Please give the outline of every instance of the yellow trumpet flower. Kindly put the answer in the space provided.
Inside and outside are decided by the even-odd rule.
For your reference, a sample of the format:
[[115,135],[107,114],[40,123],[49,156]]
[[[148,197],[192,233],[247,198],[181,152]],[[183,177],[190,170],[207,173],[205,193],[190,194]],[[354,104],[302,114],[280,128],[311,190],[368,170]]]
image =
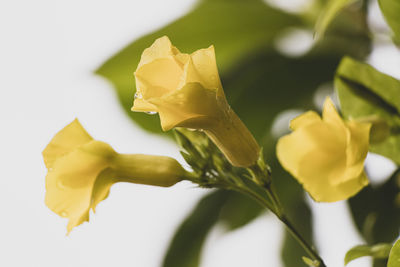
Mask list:
[[117,182],[127,182],[168,187],[182,180],[188,174],[175,159],[168,157],[137,154],[120,154],[114,151],[108,144],[93,139],[82,127],[78,120],[74,121],[58,132],[43,151],[43,158],[48,171],[46,178],[46,189],[45,204],[53,211],[63,217],[70,218],[67,228],[68,232],[85,221],[89,221],[89,213],[91,208],[94,212],[96,205],[107,197],[111,186]]
[[293,131],[291,134],[281,137],[277,144],[277,155],[281,165],[299,181],[314,200],[322,202],[332,202],[347,199],[355,194],[368,184],[368,180],[364,172],[364,161],[367,155],[369,143],[369,136],[371,124],[353,121],[343,121],[337,112],[331,100],[327,98],[324,104],[322,118],[316,113],[310,110],[291,121],[290,126]]
[[252,135],[243,123],[230,107],[226,100],[219,77],[213,45],[206,49],[201,49],[189,54],[182,53],[172,45],[168,37],[164,36],[156,40],[151,47],[145,49],[135,73],[136,85],[137,90],[132,110],[144,112],[159,112],[162,129],[166,131],[176,127],[181,127],[202,130],[208,135],[224,154],[231,163],[236,166],[247,167],[255,164],[259,156],[260,148]]

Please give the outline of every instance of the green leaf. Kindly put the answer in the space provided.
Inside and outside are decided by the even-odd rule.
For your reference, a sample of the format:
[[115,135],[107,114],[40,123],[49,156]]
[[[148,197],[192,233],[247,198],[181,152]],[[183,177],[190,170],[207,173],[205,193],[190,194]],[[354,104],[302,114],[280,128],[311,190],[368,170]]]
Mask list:
[[368,256],[379,259],[384,259],[388,257],[391,248],[391,244],[384,243],[380,243],[372,246],[364,245],[359,245],[352,248],[346,253],[344,261],[346,266],[349,262],[350,262],[361,257]]
[[397,170],[390,178],[387,182],[377,187],[369,186],[365,188],[358,194],[349,200],[351,212],[357,228],[368,244],[385,243],[390,243],[397,238],[400,226],[400,170]]
[[228,227],[227,230],[233,230],[242,226],[248,223],[257,217],[264,209],[254,201],[238,193],[231,191],[218,190],[207,195],[200,201],[191,213],[178,228],[171,242],[163,262],[163,267],[195,267],[199,266],[202,248],[204,242],[207,235],[215,224],[219,222]]
[[254,200],[244,195],[234,192],[232,192],[226,202],[221,211],[219,221],[230,231],[234,230],[243,226],[247,224],[260,215],[261,213],[267,210]]
[[[299,199],[298,205],[292,205],[290,211],[288,211],[296,225],[295,225],[298,230],[307,241],[310,244],[312,244],[312,215],[310,209],[303,199]],[[285,233],[281,256],[283,262],[285,266],[289,267],[294,266],[303,266],[305,252],[303,248],[298,243],[291,235],[287,230]],[[315,263],[310,259],[311,262],[305,263],[311,266],[315,266]]]
[[[394,78],[378,71],[368,65],[346,57],[342,61],[337,71],[335,79],[335,85],[339,98],[342,112],[345,118],[355,119],[370,116],[377,116],[386,121],[387,124],[394,129],[400,127],[400,82]],[[376,144],[370,144],[370,151],[380,154],[387,157],[400,164],[400,137],[399,131],[392,131],[391,135],[383,141]]]
[[399,44],[400,40],[400,21],[399,17],[400,11],[400,1],[396,0],[379,0],[378,3],[379,1],[380,8],[387,22],[391,28],[394,34],[395,41]]
[[398,97],[400,94],[400,81],[390,76],[380,72],[371,66],[367,64],[360,62],[349,57],[345,57],[341,62],[336,74],[339,78],[345,81],[351,82],[363,87],[375,96],[385,103],[391,108],[396,110],[398,114],[400,112],[400,98]]
[[281,30],[290,26],[300,25],[300,19],[294,16],[272,8],[259,0],[240,1],[236,0],[205,0],[200,2],[192,12],[161,29],[137,40],[129,45],[101,66],[96,73],[108,79],[116,87],[119,98],[125,109],[131,117],[135,121],[145,129],[154,132],[161,132],[158,115],[153,117],[143,113],[134,113],[130,111],[135,91],[135,85],[133,73],[136,68],[143,50],[151,45],[155,39],[165,35],[169,36],[175,46],[183,52],[191,52],[214,44],[216,51],[219,72],[223,75],[237,65],[239,61],[244,59],[255,52],[269,47],[274,39]]
[[169,247],[163,263],[163,267],[195,267],[199,266],[201,250],[207,234],[212,228],[218,220],[219,213],[222,207],[225,203],[230,194],[230,192],[220,190],[209,194],[200,201],[192,212],[179,227]]
[[328,0],[324,8],[319,17],[315,26],[315,33],[317,38],[321,38],[324,34],[329,25],[332,21],[342,9],[343,9],[356,1],[357,0]]
[[386,267],[396,267],[400,266],[400,238],[394,245],[391,250],[390,253],[388,262],[388,266]]

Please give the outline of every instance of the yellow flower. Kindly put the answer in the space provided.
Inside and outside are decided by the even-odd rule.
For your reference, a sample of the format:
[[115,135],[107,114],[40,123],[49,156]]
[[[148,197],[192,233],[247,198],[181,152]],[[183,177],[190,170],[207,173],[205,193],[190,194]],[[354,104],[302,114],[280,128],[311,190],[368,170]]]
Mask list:
[[94,212],[97,204],[108,196],[110,188],[115,182],[128,182],[160,186],[171,186],[183,179],[187,173],[175,159],[167,157],[136,154],[118,154],[106,143],[94,140],[84,129],[76,119],[54,136],[43,152],[43,158],[48,171],[46,178],[46,192],[45,203],[49,208],[60,216],[69,218],[67,229],[69,233],[73,227],[89,220],[89,212],[91,208]]
[[144,112],[159,112],[162,129],[166,131],[176,127],[183,127],[202,130],[210,137],[233,165],[245,167],[253,165],[257,161],[260,149],[253,136],[230,107],[226,100],[217,69],[214,47],[198,50],[191,54],[182,53],[172,45],[169,38],[165,36],[156,40],[151,47],[144,50],[135,74],[137,91],[132,110]]
[[314,200],[324,202],[332,202],[347,199],[355,194],[368,184],[368,180],[364,172],[364,161],[368,151],[369,139],[369,135],[371,124],[352,121],[343,121],[337,112],[331,100],[327,98],[324,104],[322,119],[317,113],[310,111],[303,114],[291,121],[290,126],[293,131],[292,133],[283,137],[278,141],[277,148],[277,155],[279,160],[283,167],[295,177],[299,181]]

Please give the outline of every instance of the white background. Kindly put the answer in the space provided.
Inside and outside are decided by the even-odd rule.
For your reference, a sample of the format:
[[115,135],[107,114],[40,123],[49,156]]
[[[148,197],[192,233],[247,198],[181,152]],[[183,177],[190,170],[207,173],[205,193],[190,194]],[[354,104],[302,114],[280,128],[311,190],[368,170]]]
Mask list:
[[[53,213],[44,205],[44,179],[46,172],[41,156],[41,151],[56,132],[77,117],[93,137],[109,143],[119,152],[167,155],[181,159],[175,145],[144,132],[134,125],[122,110],[109,83],[92,73],[100,64],[131,41],[174,20],[189,11],[195,0],[98,1],[90,0],[82,1],[26,0],[6,1],[2,0],[0,4],[0,209],[0,266],[57,266],[61,267],[102,266],[127,266],[150,267],[160,266],[164,252],[177,225],[206,191],[187,183],[182,183],[168,189],[129,184],[118,184],[113,187],[109,198],[100,204],[91,221],[76,228],[66,237],[66,221]],[[202,259],[202,267],[281,266],[279,259],[280,239],[283,233],[279,223],[274,217],[262,216],[248,226],[224,235],[224,228],[215,228],[208,240]],[[328,265],[332,267],[342,266],[343,257],[347,249],[362,242],[352,227],[346,204],[340,202],[332,204],[314,204],[317,242]],[[380,46],[370,60],[378,67],[398,77],[399,59],[398,51],[390,46]],[[348,266],[362,266],[369,260],[363,259]]]

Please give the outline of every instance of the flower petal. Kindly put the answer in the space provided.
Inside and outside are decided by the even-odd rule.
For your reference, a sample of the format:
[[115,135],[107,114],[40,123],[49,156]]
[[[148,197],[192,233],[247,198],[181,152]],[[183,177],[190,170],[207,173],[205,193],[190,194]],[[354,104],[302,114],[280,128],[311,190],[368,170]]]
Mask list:
[[299,163],[304,156],[311,149],[308,145],[303,142],[299,142],[298,136],[293,133],[282,137],[278,141],[276,147],[276,153],[279,160],[284,169],[291,173],[294,177],[298,178],[299,168]]
[[181,89],[160,98],[152,98],[147,101],[155,106],[156,106],[159,113],[163,130],[166,131],[174,127],[185,127],[199,129],[203,129],[207,127],[207,119],[209,123],[213,123],[220,112],[217,101],[216,91],[214,90],[205,89],[200,83],[189,83]]
[[153,44],[148,48],[145,49],[142,54],[141,57],[139,64],[138,63],[138,68],[155,60],[161,58],[170,58],[175,55],[180,53],[178,49],[177,48],[173,46],[171,42],[167,36],[163,36],[155,40]]
[[347,138],[346,152],[344,156],[345,156],[346,160],[346,166],[343,170],[342,175],[331,179],[331,183],[336,185],[350,180],[358,176],[363,172],[364,166],[364,161],[366,157],[368,152],[369,142],[369,135],[371,124],[367,123],[362,123],[350,121],[346,123],[348,133]]
[[320,183],[304,184],[306,191],[310,193],[310,195],[315,201],[320,202],[333,202],[347,199],[353,196],[359,192],[362,188],[368,185],[368,179],[363,171],[359,176],[354,177],[346,182],[340,184],[336,186],[328,185],[325,182],[323,178],[320,181]]
[[350,166],[357,163],[364,161],[367,155],[369,146],[369,136],[371,127],[371,123],[363,123],[352,121],[348,121],[346,124],[350,132],[350,137],[348,140],[346,155],[347,159],[347,165]]
[[114,150],[108,145],[99,141],[92,141],[77,148],[73,151],[57,159],[53,165],[53,170],[49,171],[46,177],[46,192],[45,203],[49,208],[60,216],[69,218],[69,222],[67,228],[69,232],[74,227],[88,220],[89,216],[89,211],[92,204],[92,190],[98,176],[102,171],[108,168],[110,159],[115,155]]
[[[181,88],[185,86],[186,84],[191,83],[199,83],[205,88],[207,88],[202,80],[201,76],[199,74],[195,68],[195,67],[191,58],[189,58],[184,67],[183,73],[179,84],[177,88]],[[209,88],[212,89],[214,88]]]
[[308,111],[298,116],[290,121],[290,127],[293,131],[296,130],[301,127],[304,127],[312,123],[319,122],[321,122],[321,117],[316,112],[312,111]]
[[71,151],[77,147],[84,144],[89,142],[93,139],[85,130],[76,118],[74,121],[69,124],[56,134],[50,142],[42,152],[45,164],[48,169],[52,167],[56,159],[61,156]]
[[99,203],[108,197],[110,190],[111,186],[115,183],[119,181],[116,178],[115,171],[111,169],[107,168],[107,169],[103,170],[97,177],[95,182],[93,186],[91,197],[91,204],[90,208],[92,208],[94,212],[96,212],[96,208]]
[[346,126],[340,115],[338,113],[330,97],[327,97],[324,103],[322,117],[324,122],[331,124],[333,126],[336,133],[337,137],[341,139],[341,142],[346,142],[346,138],[347,134]]
[[202,85],[206,88],[211,89],[218,89],[218,96],[224,96],[222,85],[220,80],[216,60],[214,46],[210,46],[209,48],[205,49],[201,49],[194,52],[190,55],[193,62],[195,68],[202,81]]
[[131,110],[137,112],[157,112],[157,107],[143,99],[139,99],[138,98],[134,99],[134,102],[132,107]]
[[137,94],[139,94],[145,99],[153,97],[160,97],[166,93],[171,92],[177,89],[180,80],[183,73],[183,68],[172,58],[163,58],[155,59],[149,63],[143,65],[135,71],[135,76],[136,80]]

